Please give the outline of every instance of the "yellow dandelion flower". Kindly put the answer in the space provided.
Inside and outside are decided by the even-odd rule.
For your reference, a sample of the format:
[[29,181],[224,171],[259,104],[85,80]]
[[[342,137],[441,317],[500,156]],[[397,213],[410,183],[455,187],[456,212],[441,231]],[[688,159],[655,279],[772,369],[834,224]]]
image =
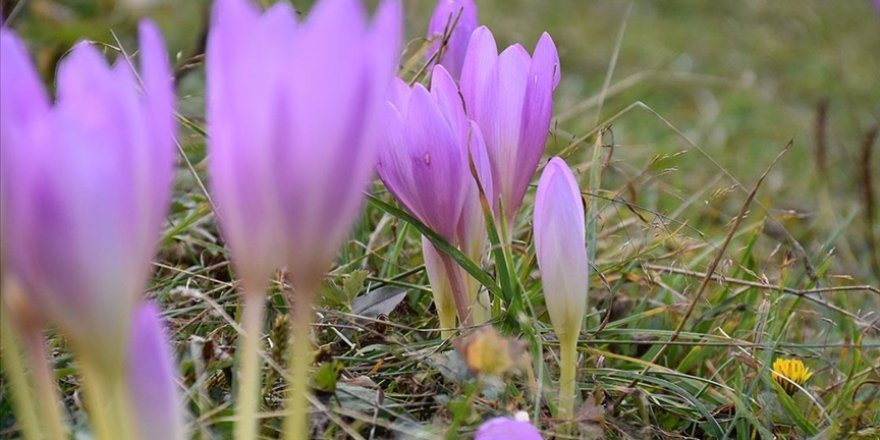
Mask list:
[[813,373],[804,364],[800,359],[791,359],[777,358],[772,365],[772,378],[790,395],[794,394],[798,389],[795,385],[801,386],[812,377]]

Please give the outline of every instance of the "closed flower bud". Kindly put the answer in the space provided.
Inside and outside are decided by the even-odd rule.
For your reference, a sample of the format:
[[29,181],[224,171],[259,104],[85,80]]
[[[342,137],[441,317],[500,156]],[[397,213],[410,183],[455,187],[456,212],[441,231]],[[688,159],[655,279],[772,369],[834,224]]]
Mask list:
[[185,439],[183,421],[183,408],[176,381],[177,375],[175,360],[170,350],[168,339],[157,308],[149,302],[140,305],[133,317],[131,334],[129,338],[127,379],[135,428],[140,440],[160,439],[167,440],[180,440]]
[[472,0],[439,0],[431,17],[427,37],[432,43],[425,55],[426,59],[438,58],[437,52],[441,51],[439,58],[434,60],[436,64],[443,65],[453,78],[458,79],[460,76],[465,55],[471,34],[477,26],[477,8]]

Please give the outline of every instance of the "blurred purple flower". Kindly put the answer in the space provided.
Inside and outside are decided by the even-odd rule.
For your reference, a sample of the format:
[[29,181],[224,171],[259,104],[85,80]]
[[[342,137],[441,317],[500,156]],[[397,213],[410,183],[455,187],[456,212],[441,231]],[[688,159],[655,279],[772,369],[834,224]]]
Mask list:
[[183,407],[177,390],[175,360],[171,353],[167,336],[157,308],[151,303],[145,302],[140,305],[133,317],[128,347],[128,384],[135,426],[140,439],[181,440],[185,438],[184,432]]
[[522,421],[504,417],[496,417],[482,424],[475,435],[475,440],[543,440],[541,434],[532,424],[527,421]]
[[[392,90],[387,119],[387,145],[382,149],[376,168],[386,186],[404,208],[452,244],[478,261],[485,241],[485,232],[477,184],[470,170],[471,158],[486,191],[491,193],[492,184],[488,160],[480,130],[473,121],[467,119],[455,81],[442,66],[434,66],[430,91],[418,84],[411,88],[398,78]],[[444,263],[442,270],[438,265],[428,272],[436,279],[445,275],[449,280],[460,320],[467,323],[473,294],[464,293],[463,273],[457,265],[449,265],[448,257],[430,248],[438,258],[426,254],[426,264]],[[438,306],[448,302],[437,299]],[[440,291],[439,284],[431,282]]]
[[76,350],[100,357],[103,366],[120,369],[130,316],[147,281],[152,257],[168,207],[174,162],[174,132],[172,78],[164,45],[155,26],[146,21],[140,25],[140,66],[145,94],[139,93],[139,84],[127,60],[120,58],[111,69],[94,46],[80,42],[61,62],[57,74],[57,100],[52,108],[20,41],[12,32],[3,28],[0,92],[0,134],[3,164],[2,217],[3,253],[11,269],[41,312],[70,338]]
[[493,34],[484,26],[480,26],[471,36],[466,54],[460,82],[468,114],[479,125],[486,143],[494,185],[491,204],[498,215],[500,197],[505,217],[510,228],[544,150],[552,114],[552,94],[560,79],[560,65],[555,45],[548,34],[542,34],[531,57],[525,49],[518,44],[508,47],[499,56]]
[[259,389],[258,335],[262,326],[263,289],[273,270],[286,266],[295,291],[295,307],[291,308],[290,333],[297,340],[290,348],[288,414],[285,429],[287,438],[306,435],[306,383],[310,351],[309,324],[316,287],[357,218],[373,170],[381,134],[380,118],[389,85],[396,69],[401,37],[402,12],[399,0],[383,0],[370,24],[360,0],[328,0],[316,2],[305,21],[298,24],[294,10],[287,4],[277,3],[264,13],[247,0],[219,0],[214,3],[206,54],[208,145],[211,156],[209,172],[220,227],[231,252],[231,258],[246,294],[242,322],[246,336],[241,349],[239,415],[236,437],[249,438],[256,434],[255,414]]
[[448,35],[447,44],[437,64],[443,65],[454,79],[458,79],[461,75],[462,67],[470,36],[478,24],[476,6],[472,0],[439,0],[432,15],[427,34],[427,39],[433,42],[425,55],[426,60],[430,60],[441,47],[444,37]]
[[215,3],[207,50],[207,114],[209,133],[211,183],[224,236],[231,248],[233,261],[247,288],[260,290],[273,270],[287,264],[293,279],[316,278],[328,267],[357,217],[372,171],[378,146],[378,116],[396,66],[401,35],[401,9],[398,1],[384,1],[371,24],[359,0],[319,1],[305,22],[297,24],[294,12],[288,4],[278,3],[264,13],[245,0],[220,0]]
[[18,193],[12,189],[17,185],[17,176],[20,171],[15,164],[21,155],[20,151],[26,142],[26,132],[32,121],[40,118],[47,113],[50,105],[49,99],[29,58],[25,47],[12,31],[4,27],[0,27],[0,272],[4,261],[8,261],[4,254],[9,250],[5,240],[11,236],[9,207],[13,204],[12,199]]
[[557,157],[553,157],[545,168],[539,181],[534,210],[534,235],[536,256],[542,279],[546,304],[552,324],[560,340],[577,335],[586,311],[588,283],[588,264],[585,240],[585,215],[581,194],[574,176],[565,162]]

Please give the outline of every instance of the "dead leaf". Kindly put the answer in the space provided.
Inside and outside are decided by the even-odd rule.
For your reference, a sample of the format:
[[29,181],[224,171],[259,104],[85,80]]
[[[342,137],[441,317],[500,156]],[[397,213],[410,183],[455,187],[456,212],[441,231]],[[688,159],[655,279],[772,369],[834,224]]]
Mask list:
[[463,358],[454,350],[450,350],[445,352],[433,354],[426,359],[427,363],[437,370],[445,378],[453,383],[462,384],[472,379],[472,374]]
[[354,299],[352,309],[354,314],[369,318],[376,318],[382,315],[390,315],[393,310],[401,303],[406,296],[407,290],[396,287],[386,286],[371,291]]

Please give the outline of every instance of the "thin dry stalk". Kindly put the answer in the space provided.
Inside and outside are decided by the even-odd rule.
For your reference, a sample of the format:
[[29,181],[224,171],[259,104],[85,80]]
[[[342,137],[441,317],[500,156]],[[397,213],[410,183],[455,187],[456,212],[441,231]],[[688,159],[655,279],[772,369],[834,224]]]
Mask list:
[[875,234],[875,227],[877,218],[876,194],[874,191],[872,165],[871,163],[873,148],[880,132],[880,127],[876,126],[868,131],[863,141],[861,150],[859,180],[858,184],[860,189],[860,193],[864,207],[865,219],[867,224],[866,241],[874,273],[880,273],[880,252],[878,252],[877,241]]
[[439,62],[439,61],[445,53],[448,47],[448,44],[453,32],[456,28],[464,9],[460,7],[454,17],[450,16],[450,20],[448,21],[442,37],[440,46],[436,52],[432,55],[430,59],[426,61],[416,73],[413,78],[409,81],[408,85],[413,86],[421,77],[426,72],[428,68]]
[[816,112],[815,125],[815,158],[817,170],[820,175],[822,182],[827,182],[828,175],[827,152],[827,126],[828,118],[829,100],[826,96],[818,103]]

